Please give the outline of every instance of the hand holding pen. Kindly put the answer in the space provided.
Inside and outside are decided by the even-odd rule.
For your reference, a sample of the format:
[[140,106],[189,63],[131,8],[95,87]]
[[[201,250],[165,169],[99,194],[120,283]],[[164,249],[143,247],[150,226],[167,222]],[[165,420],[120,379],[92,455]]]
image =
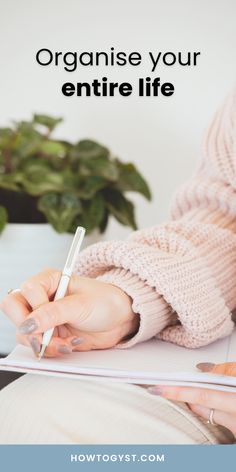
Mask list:
[[[62,273],[57,270],[46,270],[23,283],[20,290],[7,295],[1,304],[1,308],[17,327],[17,342],[32,347],[35,354],[39,356],[42,349],[42,344],[46,344],[44,356],[49,357],[55,357],[72,353],[72,351],[87,351],[93,349],[105,349],[116,345],[128,336],[133,335],[138,329],[140,316],[132,311],[132,301],[128,295],[116,286],[98,280],[78,276],[74,272],[69,278],[69,283],[63,282],[65,294],[63,298],[58,297],[62,292]],[[45,343],[45,334],[49,330],[53,330],[48,333]]]

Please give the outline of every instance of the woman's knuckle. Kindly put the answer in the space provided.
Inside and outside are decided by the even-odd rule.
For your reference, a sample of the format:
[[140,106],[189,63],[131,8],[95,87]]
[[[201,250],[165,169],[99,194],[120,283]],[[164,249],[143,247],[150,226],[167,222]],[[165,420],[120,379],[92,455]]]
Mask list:
[[33,280],[27,280],[23,282],[20,287],[21,291],[23,294],[33,290],[34,285],[32,281]]
[[[48,269],[45,273],[49,281],[49,291],[52,291],[52,289],[55,285],[55,279],[59,280],[61,275],[61,272],[59,270],[53,269]],[[44,283],[44,280],[43,281]]]

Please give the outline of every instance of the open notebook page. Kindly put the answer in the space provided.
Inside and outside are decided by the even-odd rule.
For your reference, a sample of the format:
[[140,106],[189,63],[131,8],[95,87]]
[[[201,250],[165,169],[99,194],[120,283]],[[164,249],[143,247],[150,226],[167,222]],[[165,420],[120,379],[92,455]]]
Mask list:
[[107,378],[136,383],[154,384],[161,381],[165,383],[169,382],[200,382],[211,383],[222,384],[236,387],[236,378],[199,373],[196,364],[200,362],[209,362],[218,363],[236,361],[236,329],[230,336],[217,341],[207,346],[196,349],[188,349],[155,339],[137,345],[129,349],[112,349],[73,353],[69,356],[53,359],[44,358],[39,362],[28,348],[19,345],[6,359],[0,359],[0,369],[39,373],[69,377],[92,376],[101,379]]

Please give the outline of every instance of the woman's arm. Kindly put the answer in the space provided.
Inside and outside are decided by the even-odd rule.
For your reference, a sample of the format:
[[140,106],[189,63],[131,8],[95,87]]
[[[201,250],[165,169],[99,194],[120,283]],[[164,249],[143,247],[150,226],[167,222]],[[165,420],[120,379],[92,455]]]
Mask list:
[[1,307],[18,327],[18,341],[38,349],[42,340],[42,332],[55,327],[53,339],[45,355],[56,355],[62,351],[101,349],[114,346],[126,347],[155,336],[188,347],[198,347],[230,333],[233,328],[230,311],[235,307],[236,277],[236,198],[234,177],[235,143],[235,93],[217,115],[207,135],[205,157],[199,171],[189,184],[177,195],[174,211],[174,219],[169,223],[134,233],[126,242],[107,242],[91,246],[82,253],[78,260],[78,269],[83,278],[74,275],[65,298],[54,302],[50,302],[58,284],[59,272],[54,270],[43,272],[23,283],[20,292],[10,294],[1,302]]
[[[161,225],[145,230],[135,232],[126,242],[107,242],[94,245],[82,252],[78,262],[79,272],[86,276],[98,278],[122,288],[133,300],[133,311],[140,314],[140,329],[134,338],[118,347],[126,347],[156,335],[161,338],[188,347],[196,347],[207,344],[230,333],[233,327],[231,312],[236,306],[236,177],[235,169],[236,155],[236,91],[226,101],[224,105],[217,113],[206,135],[204,147],[204,157],[199,169],[191,181],[177,193],[173,208],[173,220],[169,223]],[[180,323],[176,324],[176,318]]]

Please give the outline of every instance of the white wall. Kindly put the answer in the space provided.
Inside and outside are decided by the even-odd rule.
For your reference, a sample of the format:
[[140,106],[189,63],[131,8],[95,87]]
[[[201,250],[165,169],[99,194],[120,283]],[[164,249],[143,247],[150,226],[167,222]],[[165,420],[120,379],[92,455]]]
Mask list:
[[[153,191],[153,200],[151,204],[136,196],[138,220],[141,227],[148,226],[167,218],[169,203],[174,190],[190,175],[199,156],[202,133],[214,111],[235,81],[236,64],[235,57],[236,35],[235,28],[236,0],[176,0],[147,0],[143,1],[83,0],[0,0],[0,126],[5,125],[12,119],[28,119],[32,112],[42,112],[65,117],[65,123],[60,126],[58,135],[73,139],[90,137],[105,143],[122,159],[134,161],[145,175]],[[154,75],[173,82],[176,88],[175,95],[170,98],[138,98],[134,96],[127,98],[65,98],[60,92],[61,84],[66,81],[74,82],[107,75],[111,79],[134,82],[136,78],[149,75],[150,71],[146,59],[139,68],[84,69],[70,74],[61,68],[41,67],[34,60],[36,51],[43,47],[58,51],[106,50],[112,46],[125,51],[140,51],[145,55],[147,51],[202,51],[198,68],[170,67],[159,67]],[[126,232],[119,225],[111,224],[108,237],[123,237]]]

